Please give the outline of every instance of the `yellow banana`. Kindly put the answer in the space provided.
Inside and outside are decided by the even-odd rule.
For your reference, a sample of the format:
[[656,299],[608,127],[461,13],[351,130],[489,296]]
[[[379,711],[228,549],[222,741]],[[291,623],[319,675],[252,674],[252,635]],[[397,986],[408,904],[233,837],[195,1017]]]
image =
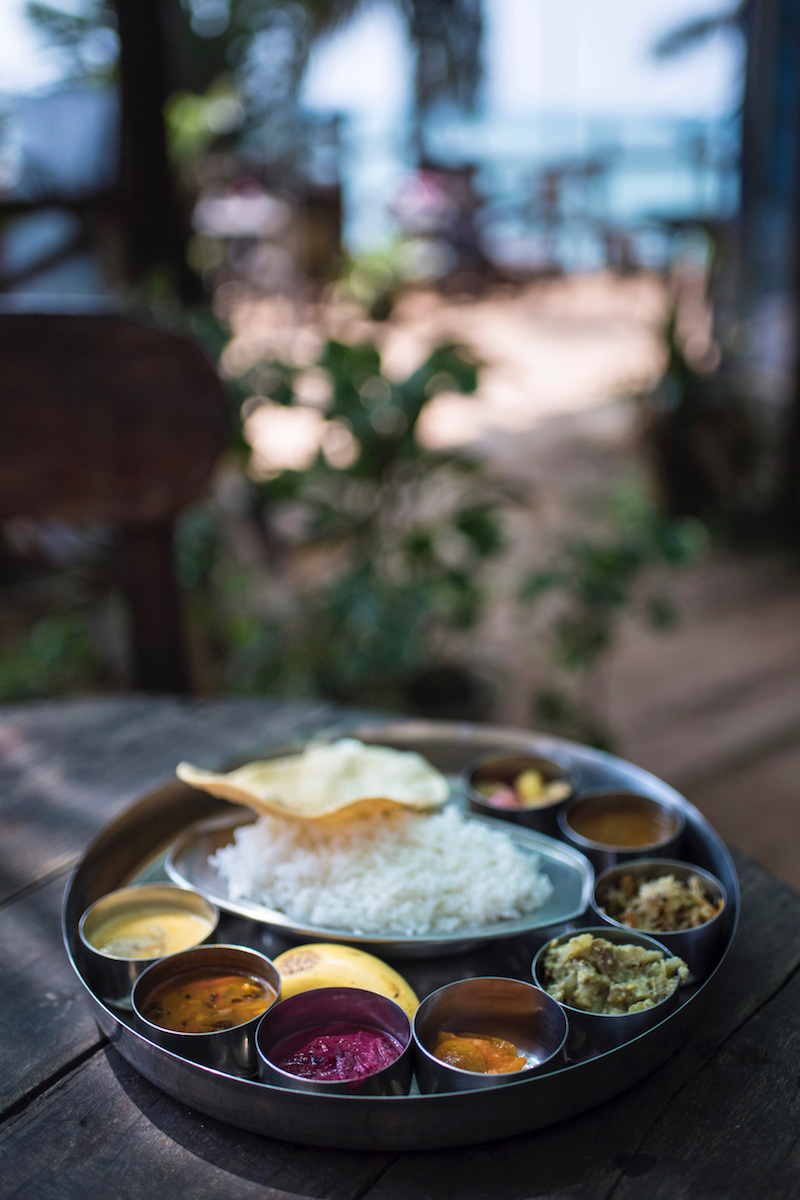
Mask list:
[[310,989],[338,986],[351,987],[378,993],[395,1001],[412,1019],[419,1003],[417,996],[404,978],[381,959],[352,947],[333,943],[320,943],[297,946],[280,955],[273,961],[281,977],[281,999]]

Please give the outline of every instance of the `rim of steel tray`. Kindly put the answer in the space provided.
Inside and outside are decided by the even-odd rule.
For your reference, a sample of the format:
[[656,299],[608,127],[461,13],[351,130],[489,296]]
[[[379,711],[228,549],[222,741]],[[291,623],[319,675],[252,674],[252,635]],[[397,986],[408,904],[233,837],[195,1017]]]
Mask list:
[[[735,866],[723,841],[694,806],[660,779],[616,757],[574,743],[509,728],[426,721],[405,721],[370,725],[352,730],[348,736],[421,753],[446,774],[455,775],[476,755],[495,750],[567,755],[580,768],[581,793],[608,788],[634,789],[682,808],[687,823],[683,858],[716,874],[727,890],[728,902],[723,913],[724,943],[717,965],[701,983],[681,989],[682,1005],[653,1028],[617,1048],[538,1075],[468,1092],[396,1097],[329,1096],[290,1090],[230,1076],[188,1061],[155,1045],[130,1027],[128,1015],[106,1006],[92,991],[82,973],[77,923],[88,905],[106,893],[134,881],[165,878],[163,865],[169,845],[192,823],[224,812],[228,804],[176,781],[149,792],[101,832],[86,851],[66,886],[62,917],[64,941],[73,966],[87,992],[98,1025],[122,1056],[144,1077],[191,1108],[248,1131],[305,1144],[346,1149],[393,1150],[443,1148],[491,1140],[539,1129],[580,1113],[616,1095],[649,1074],[679,1047],[712,1001],[739,918],[740,894]],[[548,937],[594,922],[586,916],[569,924],[484,944],[469,953],[394,961],[421,997],[454,979],[478,975],[507,975],[531,981],[530,964],[537,949]],[[290,944],[272,929],[224,914],[223,939],[249,944],[274,957]],[[286,747],[265,752],[262,758],[287,753]]]

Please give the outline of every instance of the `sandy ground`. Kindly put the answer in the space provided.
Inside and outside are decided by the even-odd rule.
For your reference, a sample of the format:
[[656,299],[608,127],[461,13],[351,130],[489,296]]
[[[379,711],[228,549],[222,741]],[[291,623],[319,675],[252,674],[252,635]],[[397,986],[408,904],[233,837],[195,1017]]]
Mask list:
[[[382,344],[384,369],[391,376],[407,375],[434,345],[451,340],[463,344],[481,365],[479,390],[474,397],[439,396],[427,407],[421,428],[422,439],[431,447],[478,444],[493,458],[527,467],[527,454],[518,448],[518,434],[531,435],[545,421],[589,412],[610,400],[640,390],[657,376],[662,360],[659,331],[667,312],[668,290],[659,278],[651,276],[620,279],[605,273],[540,282],[516,291],[497,290],[484,297],[449,300],[431,292],[414,292],[400,298],[389,326],[373,327],[329,310],[322,320],[332,334],[376,333]],[[264,357],[283,356],[300,362],[312,360],[320,344],[319,309],[304,314],[284,300],[266,299],[241,302],[231,315],[235,334],[223,361],[234,372]],[[289,423],[277,429],[281,416],[277,413],[272,448],[264,446],[265,462],[283,463]],[[704,319],[701,310],[692,319]]]

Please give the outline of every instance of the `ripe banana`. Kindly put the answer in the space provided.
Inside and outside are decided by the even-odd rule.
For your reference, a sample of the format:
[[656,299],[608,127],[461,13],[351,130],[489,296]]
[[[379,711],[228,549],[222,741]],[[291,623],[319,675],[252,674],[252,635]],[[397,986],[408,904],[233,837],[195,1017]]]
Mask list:
[[298,946],[280,955],[273,961],[281,977],[281,999],[315,988],[339,986],[356,988],[381,994],[395,1001],[412,1020],[419,1003],[418,998],[406,980],[386,963],[378,958],[352,947],[331,942]]

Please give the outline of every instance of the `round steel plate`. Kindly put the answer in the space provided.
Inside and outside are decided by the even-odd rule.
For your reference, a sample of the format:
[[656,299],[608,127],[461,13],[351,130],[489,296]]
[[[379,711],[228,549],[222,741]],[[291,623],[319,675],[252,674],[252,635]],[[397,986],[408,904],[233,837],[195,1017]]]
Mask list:
[[[682,807],[687,829],[683,858],[711,871],[724,883],[730,900],[723,915],[725,936],[717,966],[701,984],[682,989],[682,1006],[655,1027],[617,1049],[532,1078],[510,1080],[480,1091],[394,1098],[308,1095],[230,1076],[190,1063],[154,1045],[131,1028],[125,1014],[104,1006],[84,981],[77,930],[81,914],[97,897],[132,881],[163,877],[167,850],[196,821],[215,820],[230,811],[224,803],[177,782],[144,797],[94,839],[67,885],[63,909],[63,937],[74,968],[87,990],[98,1024],[121,1053],[144,1077],[192,1108],[249,1131],[306,1144],[364,1150],[426,1149],[483,1142],[544,1127],[579,1113],[611,1097],[643,1078],[679,1047],[711,1001],[738,921],[740,899],[737,874],[724,843],[695,808],[661,780],[617,758],[571,743],[504,728],[428,722],[400,722],[352,730],[351,737],[423,753],[437,768],[454,777],[471,758],[496,750],[571,757],[580,770],[583,791],[625,787]],[[532,956],[546,938],[564,930],[564,924],[477,941],[481,944],[464,954],[462,946],[443,946],[397,964],[421,997],[453,979],[494,974],[529,980]],[[229,913],[224,938],[252,945],[273,957],[288,945],[284,930]],[[592,923],[580,917],[566,926]]]

